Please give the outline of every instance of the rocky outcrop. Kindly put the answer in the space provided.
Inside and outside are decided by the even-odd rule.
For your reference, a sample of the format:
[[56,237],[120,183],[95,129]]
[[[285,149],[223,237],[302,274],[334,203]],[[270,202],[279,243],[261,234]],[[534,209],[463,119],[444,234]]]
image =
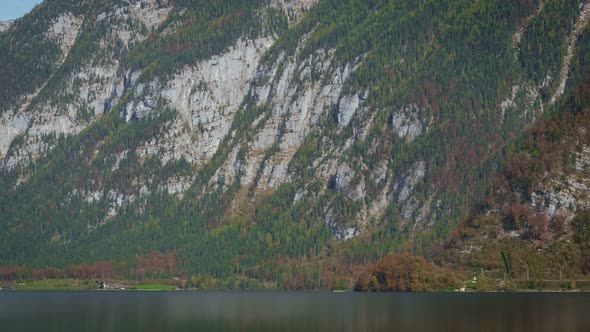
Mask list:
[[281,10],[286,13],[291,20],[295,22],[299,20],[303,14],[316,4],[319,0],[271,0],[271,4],[272,6]]
[[135,5],[131,7],[131,15],[138,20],[150,31],[154,29],[160,25],[167,17],[170,12],[173,8],[169,0],[141,0],[139,1],[135,1]]
[[5,21],[0,21],[0,33],[1,33],[8,30],[13,26],[14,22],[13,20],[9,20]]
[[522,39],[522,37],[526,30],[530,21],[537,17],[541,14],[544,9],[545,2],[541,1],[538,8],[531,15],[526,18],[517,31],[513,36],[512,41],[512,47],[516,47],[515,48],[519,46]]
[[76,40],[84,20],[83,17],[79,17],[75,16],[70,13],[65,13],[54,19],[48,30],[46,31],[45,36],[58,44],[62,52],[66,56]]
[[[334,107],[340,104],[344,105],[346,115],[340,117],[349,122],[361,102],[350,102],[347,97],[341,95],[345,83],[350,74],[358,64],[337,64],[333,62],[333,51],[318,50],[302,62],[298,63],[284,59],[274,66],[283,65],[285,70],[278,72],[276,68],[266,69],[260,76],[276,77],[267,84],[254,87],[255,94],[259,99],[259,103],[268,105],[272,113],[266,124],[247,149],[251,151],[266,151],[273,146],[277,146],[277,151],[262,166],[260,178],[257,185],[263,190],[276,187],[289,179],[288,165],[308,134],[312,131],[322,118],[327,116],[332,112]],[[257,167],[251,167],[252,163],[258,166],[263,160],[263,154],[257,153],[254,157],[246,162],[247,166],[242,180],[243,184],[253,180],[256,174],[252,172]],[[322,77],[318,80],[312,80],[309,74],[313,71],[320,72]],[[344,98],[344,102],[339,101]]]
[[590,3],[582,3],[578,20],[572,29],[572,32],[568,40],[566,55],[565,54],[559,75],[559,84],[551,99],[550,103],[553,104],[562,96],[565,91],[565,87],[568,79],[571,68],[571,63],[575,53],[578,38],[587,27],[590,21]]
[[[105,11],[97,16],[96,22],[108,22],[111,26],[111,30],[110,35],[122,41],[127,48],[131,44],[141,41],[147,37],[146,31],[150,32],[162,24],[166,19],[173,8],[172,4],[168,1],[160,0],[136,0],[127,2],[125,5],[114,10]],[[146,29],[138,29],[138,25],[143,27]]]
[[539,86],[533,86],[528,84],[518,85],[519,84],[513,86],[509,97],[508,97],[500,103],[501,121],[504,121],[508,113],[517,111],[519,115],[519,119],[524,122],[534,122],[537,114],[543,112],[544,107],[540,92],[542,88],[547,86],[543,83]]
[[420,118],[421,116],[421,112],[420,108],[416,105],[408,105],[392,115],[392,120],[391,124],[394,132],[398,137],[406,139],[411,142],[417,137],[426,131],[427,127]]
[[125,108],[129,118],[133,114],[141,118],[154,111],[153,101],[163,98],[171,109],[175,109],[179,115],[174,126],[177,135],[170,135],[174,139],[167,145],[160,146],[167,155],[174,154],[177,158],[184,157],[187,161],[200,165],[209,160],[215,153],[232,126],[233,118],[243,101],[250,88],[250,85],[255,78],[256,69],[263,54],[272,44],[272,38],[260,38],[255,40],[241,39],[225,53],[215,56],[210,59],[192,66],[188,66],[163,85],[156,82],[149,84],[147,88],[141,85],[136,88],[136,95],[145,88],[147,92],[142,100],[129,104]]
[[337,119],[338,123],[342,128],[348,126],[359,108],[362,102],[368,98],[368,92],[361,95],[359,94],[354,94],[350,96],[343,96],[340,100],[338,104],[338,108]]
[[531,205],[538,210],[543,212],[551,219],[558,213],[565,217],[565,221],[570,221],[575,215],[578,210],[590,209],[590,146],[583,146],[575,154],[575,158],[576,162],[572,170],[564,174],[548,174],[542,179],[534,185],[531,195]]
[[20,114],[13,117],[8,114],[9,113],[4,113],[0,119],[0,157],[5,156],[11,144],[16,137],[20,135],[24,135],[29,125],[29,119],[24,115]]

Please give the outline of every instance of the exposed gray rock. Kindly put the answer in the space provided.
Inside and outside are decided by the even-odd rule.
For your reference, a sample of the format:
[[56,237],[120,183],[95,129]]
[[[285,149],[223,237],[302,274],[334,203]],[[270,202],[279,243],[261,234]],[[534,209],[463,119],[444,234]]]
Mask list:
[[401,138],[405,138],[409,141],[413,141],[417,137],[423,133],[425,129],[425,127],[420,119],[420,110],[419,106],[411,104],[405,107],[393,114],[391,124],[395,134]]
[[[279,74],[275,68],[266,69],[266,76],[276,73],[277,79],[262,86],[255,87],[253,91],[261,91],[258,95],[266,95],[265,91],[270,90],[269,99],[265,102],[272,108],[272,115],[255,140],[257,146],[249,146],[253,149],[262,147],[266,148],[278,143],[278,152],[264,165],[262,175],[257,187],[263,190],[276,187],[289,180],[288,166],[296,152],[307,136],[322,117],[331,112],[333,106],[338,104],[345,81],[353,70],[357,68],[358,64],[352,65],[332,66],[333,51],[319,50],[299,64],[291,60],[275,64],[275,66],[284,65],[284,70]],[[321,74],[322,78],[318,81],[312,81],[309,77],[300,82],[297,78],[310,66],[315,66],[315,70]],[[359,63],[363,59],[358,59]]]
[[334,184],[338,190],[343,190],[349,188],[352,181],[356,177],[356,173],[348,164],[344,163],[338,167],[338,170],[335,176]]
[[307,11],[319,1],[317,0],[271,0],[271,4],[272,6],[281,10],[285,12],[290,18],[294,18],[296,22],[301,18],[302,14]]
[[383,215],[386,209],[392,201],[392,195],[390,191],[390,187],[391,187],[390,183],[387,183],[382,191],[372,203],[369,209],[368,214],[372,217],[376,219],[380,219]]
[[81,27],[83,23],[83,17],[77,17],[69,13],[64,13],[54,20],[46,33],[46,37],[56,42],[59,46],[63,54],[67,54],[76,40]]
[[[11,168],[18,164],[25,164],[34,161],[42,154],[52,149],[42,138],[48,135],[73,135],[80,132],[114,105],[127,89],[135,85],[140,72],[129,72],[123,75],[118,60],[110,56],[106,58],[101,53],[95,55],[63,81],[57,83],[61,88],[55,91],[49,98],[33,103],[38,94],[45,89],[47,82],[54,80],[53,76],[35,92],[27,96],[23,96],[16,112],[6,111],[2,114],[16,113],[9,118],[4,116],[0,121],[0,132],[5,133],[0,141],[0,158],[4,159],[11,142],[18,134],[25,134],[22,147],[4,162],[4,167]],[[147,35],[126,22],[140,22],[151,29],[163,22],[172,8],[168,1],[148,0],[142,4],[138,1],[125,2],[119,7],[99,15],[93,24],[105,24],[109,27],[104,38],[100,43],[101,48],[106,50],[116,45],[122,30],[130,30],[130,38],[123,42],[134,42],[146,39]],[[44,36],[58,44],[62,52],[59,65],[66,61],[70,50],[74,45],[84,23],[83,18],[66,12],[53,20]],[[28,129],[15,128],[12,124],[12,118],[27,117]],[[152,106],[153,100],[146,99],[145,108]]]
[[[24,96],[20,96],[20,102],[16,105],[17,111],[9,110],[2,112],[3,116],[0,122],[0,130],[4,131],[6,135],[2,135],[2,141],[0,145],[0,158],[4,159],[12,140],[19,134],[25,134],[25,130],[21,128],[15,129],[11,124],[15,119],[26,118],[30,127],[37,122],[29,113],[29,109],[33,101],[45,87],[48,81],[52,79],[53,75],[33,93]],[[82,18],[73,16],[69,13],[66,13],[55,19],[44,35],[58,44],[62,51],[62,55],[59,60],[59,64],[63,64],[67,58],[67,56],[77,37],[82,23]],[[32,156],[34,160],[40,153],[44,144],[39,138],[25,137],[23,146],[20,151],[16,151],[9,160],[4,160],[3,167],[11,168],[21,161],[29,160]],[[60,130],[70,126],[64,121],[58,121]],[[35,111],[35,117],[48,116],[42,111]],[[39,131],[46,133],[48,131],[42,128]]]
[[325,210],[324,222],[331,227],[333,235],[335,240],[340,241],[344,241],[352,238],[357,235],[357,229],[354,227],[349,227],[342,225],[337,221],[336,214],[333,208],[327,207]]
[[534,184],[533,190],[531,196],[531,205],[537,210],[544,213],[550,218],[554,217],[558,212],[566,221],[571,221],[580,209],[589,209],[590,207],[590,147],[584,145],[576,155],[576,163],[573,171],[562,174],[546,174],[545,178]]
[[1,33],[8,30],[13,26],[14,22],[13,20],[9,20],[5,21],[0,21],[0,33]]
[[577,22],[575,24],[572,29],[572,33],[569,38],[569,42],[568,46],[559,75],[559,84],[555,92],[551,98],[550,103],[553,104],[564,94],[566,85],[571,68],[571,63],[575,54],[578,38],[588,27],[590,20],[590,3],[580,3],[580,15]]
[[415,193],[415,188],[418,183],[423,180],[426,173],[426,162],[420,161],[414,164],[395,185],[393,191],[398,191],[397,200],[398,204],[401,206],[400,213],[403,219],[407,220],[411,220],[417,210],[422,205]]
[[12,116],[5,112],[0,118],[0,160],[4,159],[13,140],[16,136],[25,134],[29,124],[30,119],[26,116],[22,114],[17,114],[16,116]]
[[152,30],[161,24],[167,17],[173,7],[168,0],[142,0],[137,2],[135,6],[131,6],[131,11],[132,15],[138,19],[147,27],[148,31]]
[[194,148],[200,162],[205,161],[212,157],[222,141],[229,132],[233,121],[233,117],[249,90],[250,84],[254,79],[258,63],[263,54],[272,45],[272,38],[261,38],[256,40],[241,39],[227,52],[191,67],[187,67],[167,83],[161,95],[168,100],[170,106],[178,111],[188,124],[196,137]]
[[544,9],[544,6],[545,2],[541,1],[538,8],[537,9],[533,14],[526,18],[517,31],[513,36],[512,41],[512,47],[516,47],[515,48],[519,46],[526,29],[531,20],[532,20],[540,15]]
[[387,175],[388,166],[388,162],[389,161],[385,160],[378,165],[374,168],[373,173],[373,179],[377,182],[379,182],[385,179]]
[[577,171],[586,171],[586,172],[590,170],[590,147],[583,147],[581,152],[576,155],[576,160],[575,167]]
[[[113,93],[113,86],[116,84],[118,68],[118,63],[112,62],[110,63],[105,63],[100,66],[88,66],[79,70],[77,74],[73,76],[69,83],[69,92],[78,97],[78,102],[89,107],[95,115],[104,113],[104,106],[105,100],[109,99]],[[115,102],[116,100],[111,101]]]
[[168,195],[175,195],[179,197],[180,198],[182,198],[184,192],[186,192],[190,187],[191,182],[192,184],[192,178],[188,177],[175,177],[169,179],[166,185]]
[[540,93],[541,86],[532,86],[529,84],[523,84],[521,85],[517,84],[512,87],[510,95],[500,103],[501,118],[503,122],[508,111],[518,112],[520,120],[527,121],[530,119],[533,122],[537,114],[543,112],[543,102]]
[[354,94],[350,96],[345,96],[340,100],[338,110],[338,123],[341,127],[345,127],[349,124],[357,110],[361,102],[361,99],[358,94]]
[[426,163],[422,161],[416,163],[408,170],[406,174],[401,180],[398,185],[399,188],[401,188],[398,197],[398,202],[403,202],[407,200],[414,191],[415,186],[424,178],[426,171]]

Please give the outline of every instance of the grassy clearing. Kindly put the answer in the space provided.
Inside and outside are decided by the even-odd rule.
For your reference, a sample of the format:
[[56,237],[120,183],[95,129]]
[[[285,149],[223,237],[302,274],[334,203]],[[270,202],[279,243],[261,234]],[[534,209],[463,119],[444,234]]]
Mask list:
[[135,289],[140,290],[175,290],[178,288],[177,287],[173,285],[153,284],[144,284],[140,285],[136,285],[135,288]]
[[87,281],[72,279],[47,279],[45,280],[27,281],[18,283],[15,285],[17,290],[83,290],[94,289],[96,288],[96,284]]

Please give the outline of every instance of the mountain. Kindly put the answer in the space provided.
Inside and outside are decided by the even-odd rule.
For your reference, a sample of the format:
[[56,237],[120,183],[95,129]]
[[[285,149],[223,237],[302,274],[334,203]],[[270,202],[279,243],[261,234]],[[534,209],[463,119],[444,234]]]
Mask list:
[[240,277],[292,287],[324,287],[393,251],[423,252],[446,238],[468,215],[473,205],[491,193],[511,147],[545,114],[572,111],[566,101],[583,80],[589,59],[588,25],[590,5],[580,0],[411,1],[407,0],[224,0],[126,0],[47,0],[0,34],[0,265],[38,267],[110,262],[128,276],[143,270],[164,273],[146,262],[175,260],[167,272],[218,278]]

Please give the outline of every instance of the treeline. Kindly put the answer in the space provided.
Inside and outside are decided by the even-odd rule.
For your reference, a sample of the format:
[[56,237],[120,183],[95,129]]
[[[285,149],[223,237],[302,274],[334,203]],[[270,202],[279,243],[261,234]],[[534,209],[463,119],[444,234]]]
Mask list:
[[123,275],[120,271],[115,269],[112,263],[107,261],[88,264],[68,265],[61,269],[53,267],[36,267],[30,268],[23,266],[0,266],[0,280],[6,281],[25,280],[31,279],[33,280],[56,279],[70,278],[81,279],[85,279],[110,278]]
[[82,279],[116,279],[129,278],[135,280],[142,280],[148,278],[153,278],[158,279],[183,276],[178,268],[175,254],[170,252],[164,253],[156,252],[152,252],[146,255],[136,256],[134,261],[128,263],[124,261],[113,262],[111,261],[100,261],[88,264],[84,263],[76,264],[67,264],[63,268],[49,267],[29,267],[21,265],[13,266],[0,266],[0,280],[6,281],[23,280],[32,279],[32,280],[55,279],[69,278]]

